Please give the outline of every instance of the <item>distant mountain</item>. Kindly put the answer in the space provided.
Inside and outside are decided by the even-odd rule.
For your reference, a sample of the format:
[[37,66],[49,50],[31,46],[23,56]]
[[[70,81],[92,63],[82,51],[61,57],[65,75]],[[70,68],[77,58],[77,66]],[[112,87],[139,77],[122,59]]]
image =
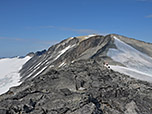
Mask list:
[[[57,44],[52,46],[47,50],[40,51],[35,53],[30,53],[24,58],[16,58],[8,59],[3,63],[3,59],[0,60],[0,69],[3,69],[0,75],[2,77],[0,82],[2,82],[0,92],[4,87],[6,93],[0,96],[0,114],[24,114],[28,113],[33,114],[152,114],[152,50],[152,44],[140,41],[115,34],[110,34],[105,36],[99,35],[93,35],[73,37],[66,39]],[[15,85],[20,85],[16,87],[11,87]],[[8,88],[10,88],[8,92],[6,92]]]

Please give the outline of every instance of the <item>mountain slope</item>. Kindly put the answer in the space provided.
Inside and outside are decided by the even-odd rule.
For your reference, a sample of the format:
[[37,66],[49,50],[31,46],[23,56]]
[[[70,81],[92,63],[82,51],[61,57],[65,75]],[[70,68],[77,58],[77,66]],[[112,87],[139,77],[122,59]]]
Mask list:
[[[139,79],[152,82],[152,59],[151,55],[152,51],[152,44],[147,43],[132,39],[122,36],[114,34],[111,34],[106,36],[97,35],[93,35],[77,37],[72,37],[65,40],[49,48],[46,52],[39,56],[34,56],[31,60],[26,63],[20,71],[22,79],[23,80],[31,79],[34,77],[47,72],[52,68],[62,67],[71,63],[78,60],[95,59],[103,60],[111,65],[115,65],[119,66],[117,69],[113,67],[110,67],[114,70],[124,73],[133,77]],[[126,70],[125,66],[131,70],[138,71],[134,74],[135,73],[126,73],[125,68]],[[124,67],[123,70],[119,69],[120,67]],[[142,73],[146,74],[144,76],[140,76],[144,74],[140,74]]]
[[105,46],[110,39],[105,38],[102,36],[96,35],[94,36],[90,35],[92,36],[76,37],[70,38],[63,41],[49,48],[47,52],[40,56],[35,56],[23,66],[22,70],[20,71],[24,81],[24,79],[26,79],[35,77],[36,75],[41,73],[44,71],[46,71],[47,72],[50,68],[55,67],[59,67],[59,66],[71,63],[73,61],[80,59],[87,59],[94,55],[98,50],[99,49]]

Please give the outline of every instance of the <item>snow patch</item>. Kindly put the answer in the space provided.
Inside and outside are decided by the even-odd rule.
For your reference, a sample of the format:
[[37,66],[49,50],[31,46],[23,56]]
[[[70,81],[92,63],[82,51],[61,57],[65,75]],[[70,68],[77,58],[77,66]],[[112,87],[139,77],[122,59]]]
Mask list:
[[68,46],[59,52],[57,53],[59,53],[54,60],[58,59],[61,55],[65,53],[66,51],[75,46],[76,45],[70,45]]
[[70,37],[69,40],[71,40],[75,37]]
[[89,35],[86,37],[84,38],[87,39],[91,37],[95,36],[97,35]]
[[86,90],[86,88],[82,87],[78,88],[79,92],[80,91]]
[[39,69],[39,67],[35,69],[27,76],[27,78],[31,76],[35,71]]
[[36,68],[43,62],[41,62],[37,64],[34,68]]
[[63,66],[67,63],[64,62],[60,64],[59,67]]
[[40,71],[35,74],[35,76],[33,76],[33,78],[37,76],[44,71],[47,67],[46,65],[45,67],[43,67]]

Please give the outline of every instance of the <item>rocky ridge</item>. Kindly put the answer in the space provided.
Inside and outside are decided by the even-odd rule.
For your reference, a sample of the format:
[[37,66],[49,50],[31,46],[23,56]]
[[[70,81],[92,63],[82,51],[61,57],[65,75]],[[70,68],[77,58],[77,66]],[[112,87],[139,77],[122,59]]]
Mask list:
[[[31,79],[36,76],[40,74],[46,73],[50,68],[55,67],[60,67],[71,63],[72,62],[79,60],[86,59],[95,58],[99,56],[100,56],[100,58],[104,57],[106,59],[111,60],[106,55],[106,53],[111,46],[112,46],[113,39],[110,35],[104,36],[106,37],[99,35],[88,35],[90,36],[73,37],[66,39],[59,43],[51,47],[45,52],[42,55],[38,56],[35,53],[34,57],[24,65],[20,72],[22,77],[21,81],[23,81],[27,79]],[[115,63],[114,61],[113,63]]]
[[[127,66],[128,65],[131,70],[134,65],[134,69],[137,70],[141,70],[139,71],[143,73],[142,68],[138,69],[135,69],[139,66],[140,67],[146,67],[149,73],[150,72],[152,71],[148,70],[149,68],[152,69],[151,65],[152,63],[152,44],[125,37],[120,35],[114,34],[110,34],[105,36],[99,35],[92,35],[75,37],[71,37],[62,41],[59,43],[51,47],[46,51],[45,49],[44,51],[35,53],[31,59],[24,65],[20,71],[21,78],[21,82],[26,80],[31,79],[41,74],[45,74],[47,72],[52,68],[62,67],[63,66],[68,65],[74,61],[92,59],[102,59],[107,62],[111,65]],[[119,59],[118,59],[113,56],[118,56]],[[124,54],[125,54],[129,55],[128,56],[127,58]],[[117,46],[116,42],[119,43]],[[142,62],[142,61],[146,61],[147,62]],[[122,59],[124,60],[120,60],[120,58]],[[124,57],[121,56],[124,55]],[[117,42],[116,40],[117,37]],[[132,55],[134,54],[135,56]],[[138,65],[135,64],[140,64]]]
[[65,66],[58,69],[52,69],[44,75],[40,75],[32,79],[22,83],[19,87],[14,87],[9,90],[6,94],[0,96],[0,114],[24,114],[28,113],[33,114],[152,114],[152,84],[147,82],[137,80],[125,75],[119,73],[107,68],[103,66],[103,60],[80,60],[70,64],[69,66]]

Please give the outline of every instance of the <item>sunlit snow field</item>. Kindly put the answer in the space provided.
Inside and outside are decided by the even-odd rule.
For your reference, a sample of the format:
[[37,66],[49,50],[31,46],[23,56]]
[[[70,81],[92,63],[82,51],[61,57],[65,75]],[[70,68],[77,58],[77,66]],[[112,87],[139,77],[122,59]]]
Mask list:
[[111,48],[109,50],[107,54],[110,57],[115,61],[119,62],[126,66],[127,67],[117,66],[111,65],[111,68],[116,71],[126,74],[138,79],[147,81],[152,82],[152,58],[149,56],[139,51],[127,44],[120,40],[116,37],[113,38],[115,39],[114,44],[116,45],[117,49]]
[[22,65],[26,63],[31,57],[28,56],[24,58],[14,57],[16,58],[10,58],[0,59],[0,94],[2,94],[8,91],[10,87],[19,85],[20,84],[19,79],[20,81],[19,71],[22,67]]

